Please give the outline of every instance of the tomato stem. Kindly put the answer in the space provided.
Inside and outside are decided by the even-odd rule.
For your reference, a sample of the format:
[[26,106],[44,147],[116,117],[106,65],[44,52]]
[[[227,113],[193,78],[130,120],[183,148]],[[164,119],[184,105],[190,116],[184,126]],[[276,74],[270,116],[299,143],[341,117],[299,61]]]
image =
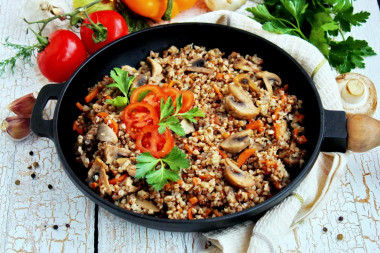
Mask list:
[[94,32],[92,38],[95,43],[97,43],[104,42],[107,38],[107,28],[102,24],[98,22],[96,25],[91,18],[88,15],[86,11],[87,10],[84,10],[84,14],[88,20],[91,24],[83,24]]

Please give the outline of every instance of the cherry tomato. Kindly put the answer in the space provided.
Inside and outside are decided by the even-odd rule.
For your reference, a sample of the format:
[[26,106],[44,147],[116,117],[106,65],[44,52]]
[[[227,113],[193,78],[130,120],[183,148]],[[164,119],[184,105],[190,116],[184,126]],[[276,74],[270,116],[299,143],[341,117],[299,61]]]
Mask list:
[[57,30],[49,35],[48,41],[49,40],[48,44],[42,51],[37,54],[37,63],[39,68],[41,72],[49,81],[56,82],[63,82],[67,80],[86,59],[87,56],[85,48],[83,44],[77,35],[70,31],[66,30]]
[[110,43],[128,34],[128,26],[125,20],[118,12],[110,10],[104,10],[89,14],[90,19],[96,24],[100,23],[107,28],[107,37],[105,41],[97,43],[95,43],[93,39],[94,31],[83,24],[91,24],[89,20],[85,19],[81,27],[80,32],[81,37],[86,49],[89,54],[93,54],[101,48]]
[[190,91],[183,91],[182,93],[181,91],[183,101],[182,104],[182,106],[179,112],[179,113],[183,113],[189,111],[192,106],[193,106],[194,102],[194,94]]
[[124,109],[123,116],[123,120],[126,126],[126,129],[129,135],[135,140],[140,131],[145,127],[151,125],[158,125],[159,121],[156,111],[154,107],[148,104],[144,103],[132,103]]
[[167,127],[166,131],[162,134],[159,134],[158,130],[159,126],[157,125],[150,125],[143,128],[139,133],[136,140],[136,148],[142,152],[149,152],[153,156],[157,158],[163,157],[170,153],[174,146],[174,138],[171,132]]

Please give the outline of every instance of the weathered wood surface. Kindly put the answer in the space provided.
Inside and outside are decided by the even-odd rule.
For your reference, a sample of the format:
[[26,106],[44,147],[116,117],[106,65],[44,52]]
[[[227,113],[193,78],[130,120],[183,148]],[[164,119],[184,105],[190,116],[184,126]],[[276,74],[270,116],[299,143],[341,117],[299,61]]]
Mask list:
[[[13,142],[1,135],[0,143],[0,252],[94,252],[97,248],[98,252],[196,252],[204,247],[206,242],[200,233],[174,233],[148,229],[123,220],[99,208],[97,225],[95,222],[95,205],[79,192],[63,171],[53,144],[50,140],[33,136],[21,142]],[[332,191],[330,200],[325,202],[319,211],[291,233],[286,236],[275,252],[380,252],[380,201],[380,153],[378,148],[363,154],[352,154],[345,175],[340,181],[340,185]],[[0,107],[3,108],[16,98],[31,92],[38,91],[41,87],[31,66],[18,64],[14,75],[8,73],[0,78],[0,88],[2,96]],[[0,0],[0,22],[2,26],[0,33],[1,43],[8,36],[12,42],[23,44],[34,42],[31,35],[25,33],[26,26],[22,21],[22,8],[24,1],[18,1],[16,5],[13,1]],[[364,26],[352,29],[354,36],[368,41],[378,54],[380,53],[380,37],[379,33],[380,13],[376,0],[358,0],[354,1],[355,11],[366,10],[372,13],[370,19]],[[380,56],[366,58],[366,69],[354,70],[369,77],[380,92]],[[13,52],[0,46],[0,60],[12,56]],[[40,167],[30,169],[26,168],[36,160]],[[4,109],[0,111],[2,119],[8,115],[8,111]],[[335,238],[341,232],[344,236],[344,240],[340,241]],[[46,113],[52,115],[52,107],[48,106]],[[322,230],[323,226],[329,229],[325,234]],[[380,119],[380,113],[376,112],[375,118]],[[53,225],[59,225],[58,230],[53,230]],[[34,171],[36,179],[30,178]],[[29,155],[29,151],[34,151],[34,156]],[[20,180],[20,185],[15,184],[15,180]],[[339,216],[343,217],[344,221],[338,221]],[[204,4],[198,4],[199,8],[203,8]],[[193,13],[203,13],[201,9]],[[53,189],[48,189],[48,184],[52,185]],[[99,229],[96,237],[95,227]],[[71,224],[68,229],[65,224]]]

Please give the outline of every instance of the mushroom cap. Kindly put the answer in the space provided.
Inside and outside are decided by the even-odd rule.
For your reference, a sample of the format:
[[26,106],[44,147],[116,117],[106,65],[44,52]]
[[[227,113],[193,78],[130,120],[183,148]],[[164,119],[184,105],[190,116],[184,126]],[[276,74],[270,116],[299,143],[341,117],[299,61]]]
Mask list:
[[115,144],[118,142],[118,138],[113,130],[107,125],[103,123],[100,123],[98,127],[97,136],[98,140],[101,141],[109,142]]
[[256,83],[249,77],[249,75],[242,73],[238,75],[233,79],[234,84],[239,84],[241,86],[249,85],[248,86],[251,90],[256,92],[259,91],[259,88],[258,88]]
[[[355,114],[365,114],[371,116],[375,113],[377,106],[377,94],[376,89],[372,81],[367,77],[363,75],[356,73],[345,73],[336,77],[338,88],[342,97],[341,99],[343,106],[344,110],[348,113]],[[353,87],[349,84],[354,84],[354,86],[358,86],[365,89],[363,93],[353,91]]]
[[234,186],[240,188],[244,188],[251,187],[255,185],[255,181],[254,177],[247,172],[242,170],[234,163],[228,158],[227,159],[226,157],[225,162],[224,176],[229,183]]
[[151,59],[153,58],[148,57],[147,60],[150,65],[151,65],[152,71],[152,77],[154,77],[160,75],[162,72],[162,68],[160,64],[155,60]]
[[259,69],[258,69],[257,65],[256,65],[252,62],[247,60],[242,57],[239,57],[234,61],[233,66],[234,69],[237,69],[249,72],[257,72],[261,70]]
[[235,154],[240,152],[244,149],[250,145],[250,137],[252,136],[253,132],[251,129],[250,130],[246,130],[238,132],[233,134],[222,142],[220,145],[221,148],[226,151]]

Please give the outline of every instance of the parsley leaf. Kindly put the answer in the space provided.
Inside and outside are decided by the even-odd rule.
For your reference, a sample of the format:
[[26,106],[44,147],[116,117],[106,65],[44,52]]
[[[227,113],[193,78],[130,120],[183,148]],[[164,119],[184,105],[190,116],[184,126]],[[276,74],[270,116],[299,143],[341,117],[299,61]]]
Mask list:
[[161,98],[160,113],[160,119],[158,132],[161,134],[164,133],[167,127],[175,133],[180,136],[184,136],[186,133],[182,126],[178,117],[183,117],[181,118],[187,119],[193,123],[197,123],[197,121],[193,118],[198,117],[205,117],[204,113],[195,107],[188,111],[184,113],[179,113],[180,110],[183,104],[182,94],[176,98],[176,105],[175,107],[170,96],[166,102]]
[[[170,153],[166,156],[162,158],[154,158],[151,154],[146,152],[141,154],[136,158],[137,162],[136,169],[137,167],[135,178],[146,178],[148,184],[152,185],[154,189],[158,191],[162,189],[165,184],[170,180],[176,182],[181,178],[178,173],[181,169],[190,167],[190,164],[186,157],[185,153],[181,150],[176,147],[174,147]],[[161,167],[158,169],[155,167],[160,163]],[[168,168],[164,166],[168,166]]]
[[125,107],[129,102],[128,94],[133,81],[135,77],[133,76],[129,76],[127,71],[123,71],[122,69],[116,67],[115,69],[110,71],[110,77],[112,77],[115,82],[115,83],[108,85],[108,87],[117,87],[124,95],[124,97],[120,96],[117,97],[113,99],[108,99],[106,102],[115,106],[121,107]]
[[[359,26],[366,22],[370,15],[370,13],[363,11],[355,13],[351,0],[325,0],[321,1],[315,0],[308,1],[304,0],[268,0],[263,4],[258,5],[255,7],[247,8],[247,11],[253,14],[252,18],[261,23],[263,29],[274,33],[295,35],[302,38],[316,46],[328,60],[331,66],[335,68],[341,73],[348,72],[355,68],[365,68],[364,57],[376,54],[366,41],[356,40],[351,37],[345,38],[344,33],[351,31],[352,26]],[[341,40],[334,38],[340,34]]]

